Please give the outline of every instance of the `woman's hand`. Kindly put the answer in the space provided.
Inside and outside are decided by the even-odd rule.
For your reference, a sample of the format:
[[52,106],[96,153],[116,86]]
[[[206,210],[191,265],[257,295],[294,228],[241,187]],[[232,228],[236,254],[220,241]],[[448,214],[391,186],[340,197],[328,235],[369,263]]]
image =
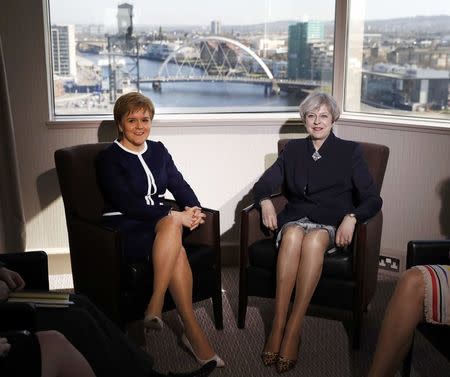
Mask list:
[[24,289],[25,283],[21,276],[16,272],[8,269],[4,267],[0,267],[0,281],[4,281],[10,290],[13,291]]
[[205,214],[200,211],[202,210],[198,207],[185,207],[185,211],[171,211],[171,215],[176,217],[180,224],[181,225],[192,230],[198,227],[199,225],[204,223]]
[[177,220],[180,225],[184,227],[191,228],[191,227],[193,223],[193,212],[191,211],[177,211],[173,210],[170,212],[170,216],[172,216]]
[[2,357],[7,356],[7,355],[10,350],[11,346],[6,338],[0,338],[0,357]]
[[205,222],[206,214],[202,213],[201,208],[196,206],[192,207],[185,207],[185,211],[192,211],[193,218],[193,222],[189,230],[193,230],[197,228],[200,224],[204,224]]
[[5,282],[0,280],[0,302],[5,301],[9,296],[10,290]]
[[261,207],[262,217],[262,221],[264,226],[273,231],[277,230],[277,217],[275,209],[271,199],[265,199],[260,202]]
[[342,221],[336,233],[336,236],[335,240],[336,246],[341,247],[346,247],[351,243],[356,223],[356,219],[357,218],[346,215]]

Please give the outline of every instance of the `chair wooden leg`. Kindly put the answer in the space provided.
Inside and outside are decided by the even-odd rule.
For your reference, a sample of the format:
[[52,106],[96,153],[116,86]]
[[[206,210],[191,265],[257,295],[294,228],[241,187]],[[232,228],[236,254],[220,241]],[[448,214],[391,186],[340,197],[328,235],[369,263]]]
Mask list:
[[414,342],[414,334],[413,336],[410,348],[404,359],[402,367],[402,377],[409,377],[410,375],[411,370],[412,358]]
[[245,328],[246,314],[247,310],[248,300],[247,292],[243,292],[240,288],[239,297],[238,318],[238,323],[237,325],[239,329],[241,329]]
[[360,348],[361,335],[362,321],[362,313],[354,313],[353,318],[353,323],[352,344],[352,348],[355,350],[359,350]]
[[212,298],[213,304],[213,308],[215,324],[215,328],[218,330],[223,330],[223,317],[222,298],[221,291],[219,288],[219,291],[214,294]]
[[247,303],[241,303],[240,301],[239,305],[238,314],[238,328],[240,329],[244,329],[245,327],[246,315],[247,307]]

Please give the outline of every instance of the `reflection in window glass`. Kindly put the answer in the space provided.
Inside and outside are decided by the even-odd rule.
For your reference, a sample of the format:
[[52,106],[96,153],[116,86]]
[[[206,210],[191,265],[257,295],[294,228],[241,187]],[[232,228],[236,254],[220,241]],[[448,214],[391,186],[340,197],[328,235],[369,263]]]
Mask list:
[[78,0],[49,0],[50,26],[55,115],[110,114],[115,98],[128,91],[139,90],[153,99],[159,113],[200,112],[219,112],[292,111],[306,94],[314,90],[331,91],[334,29],[334,0],[317,0],[312,4],[304,0],[192,1],[173,0],[167,3],[136,0],[130,2]]
[[437,0],[429,0],[425,2],[413,2],[405,0],[399,0],[395,3],[389,0],[366,0],[351,3],[347,63],[347,78],[345,98],[345,110],[358,112],[444,119],[450,120],[449,100],[450,68],[450,3]]

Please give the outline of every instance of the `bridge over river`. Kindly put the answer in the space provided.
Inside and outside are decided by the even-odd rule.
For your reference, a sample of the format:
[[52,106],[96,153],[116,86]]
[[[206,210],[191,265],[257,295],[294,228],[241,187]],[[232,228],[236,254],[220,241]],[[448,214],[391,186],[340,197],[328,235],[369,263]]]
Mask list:
[[[323,86],[323,82],[311,80],[300,80],[276,79],[265,62],[252,50],[238,41],[219,36],[196,37],[184,44],[167,56],[155,77],[139,77],[139,83],[151,83],[155,90],[161,90],[163,83],[188,82],[216,82],[247,83],[265,86],[264,94],[269,95],[277,94],[281,91],[308,91]],[[255,74],[254,63],[261,73]],[[135,76],[132,80],[135,84],[138,80]]]

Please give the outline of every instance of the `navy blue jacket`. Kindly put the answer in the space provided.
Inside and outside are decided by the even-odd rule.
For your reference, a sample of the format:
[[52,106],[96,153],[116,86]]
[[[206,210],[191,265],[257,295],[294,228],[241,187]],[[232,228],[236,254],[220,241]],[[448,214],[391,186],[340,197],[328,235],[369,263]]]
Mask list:
[[321,158],[315,162],[311,157],[315,150],[310,137],[289,141],[276,161],[262,176],[253,187],[255,205],[259,206],[260,201],[279,191],[281,184],[288,201],[287,205],[278,215],[278,227],[281,228],[286,222],[297,220],[303,217],[307,217],[314,222],[338,227],[344,216],[349,213],[355,213],[358,222],[364,222],[374,215],[381,209],[382,201],[364,160],[361,147],[358,143],[338,138],[331,132],[319,150]]
[[195,194],[176,167],[169,152],[161,142],[147,141],[145,150],[139,153],[128,150],[117,141],[104,150],[100,152],[96,159],[96,166],[97,180],[103,195],[105,203],[104,214],[117,215],[121,214],[128,218],[149,222],[154,224],[169,213],[171,207],[164,203],[164,195],[167,189],[171,192],[182,210],[186,206],[201,206]]

